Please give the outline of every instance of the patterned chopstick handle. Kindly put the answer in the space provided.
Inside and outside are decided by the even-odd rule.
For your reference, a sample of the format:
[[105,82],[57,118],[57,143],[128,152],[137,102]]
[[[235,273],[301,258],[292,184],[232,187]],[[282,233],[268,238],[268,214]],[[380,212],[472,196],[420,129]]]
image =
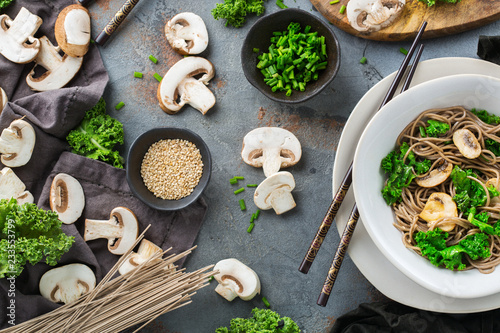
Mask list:
[[299,268],[300,272],[307,274],[323,242],[341,205],[346,196],[352,181],[352,164],[351,164],[339,188],[336,193],[332,202],[307,252]]
[[120,9],[115,15],[109,22],[95,40],[97,44],[102,46],[123,21],[139,1],[140,0],[127,0]]
[[359,213],[356,205],[354,205],[343,233],[338,247],[336,252],[331,266],[324,284],[320,295],[318,299],[317,304],[321,306],[326,306],[329,297],[336,279],[342,263],[345,256],[347,252],[348,247],[356,226],[357,222],[359,218]]

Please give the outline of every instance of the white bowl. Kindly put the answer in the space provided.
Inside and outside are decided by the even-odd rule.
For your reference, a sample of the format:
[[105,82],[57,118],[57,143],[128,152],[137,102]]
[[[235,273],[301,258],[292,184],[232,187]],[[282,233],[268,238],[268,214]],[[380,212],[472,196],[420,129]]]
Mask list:
[[456,271],[435,267],[425,258],[406,248],[402,242],[402,233],[392,225],[395,219],[391,207],[387,205],[381,194],[385,179],[379,163],[387,154],[394,149],[396,140],[401,131],[422,112],[428,109],[459,105],[469,109],[483,109],[500,116],[500,80],[492,77],[479,75],[454,75],[422,83],[395,98],[381,109],[371,120],[362,134],[355,153],[353,164],[353,186],[355,198],[361,218],[368,233],[376,245],[389,261],[408,277],[424,287],[440,295],[456,298],[477,298],[500,292],[500,266],[492,274],[483,274],[476,270]]

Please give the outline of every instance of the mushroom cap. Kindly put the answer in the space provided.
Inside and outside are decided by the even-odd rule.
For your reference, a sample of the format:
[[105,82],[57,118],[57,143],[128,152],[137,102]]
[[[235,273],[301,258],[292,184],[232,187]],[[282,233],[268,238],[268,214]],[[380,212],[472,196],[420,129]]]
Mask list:
[[36,140],[36,135],[32,126],[27,122],[21,119],[17,119],[12,121],[8,128],[5,128],[0,135],[0,145],[1,161],[5,166],[12,167],[17,167],[22,166],[28,163],[32,155],[32,154]]
[[[426,221],[430,226],[435,226],[440,219],[458,217],[457,207],[451,196],[446,193],[440,192],[435,192],[430,195],[422,211],[419,215],[419,217]],[[439,226],[440,229],[446,232],[452,231],[455,226],[455,223],[450,222],[448,223],[444,223]]]
[[48,271],[41,277],[39,284],[39,289],[42,296],[53,302],[62,302],[66,304],[74,301],[82,295],[93,290],[96,284],[96,278],[94,272],[87,266],[83,264],[70,264],[55,268]]
[[60,220],[66,224],[72,224],[81,216],[85,205],[85,198],[83,188],[77,179],[65,173],[59,173],[53,179],[50,190],[50,209],[57,212]]
[[243,161],[248,164],[255,167],[263,167],[264,174],[268,177],[277,172],[282,168],[293,166],[300,160],[302,151],[300,142],[294,134],[285,129],[277,127],[261,127],[253,130],[246,134],[243,140],[243,144],[241,154]]
[[157,253],[164,251],[161,248],[150,241],[145,239],[143,239],[140,244],[137,253],[133,252],[127,261],[124,262],[119,268],[119,274],[123,275],[131,271],[138,266],[146,261]]
[[433,187],[439,185],[448,179],[452,172],[453,168],[453,164],[443,159],[438,162],[437,168],[431,171],[428,175],[420,177],[415,178],[416,183],[420,186],[428,188]]
[[165,34],[169,43],[175,51],[183,55],[191,55],[198,54],[204,51],[208,45],[209,38],[208,37],[208,33],[203,19],[199,16],[190,12],[183,12],[185,13],[180,13],[171,18],[166,24],[165,29]]
[[40,46],[39,40],[33,37],[36,32],[42,23],[42,19],[39,17],[29,12],[26,8],[22,7],[14,20],[11,20],[7,14],[0,15],[0,54],[12,62],[24,64],[33,61],[39,52]]
[[216,288],[215,291],[229,301],[231,301],[237,296],[244,300],[251,300],[256,294],[260,294],[261,286],[258,275],[250,268],[235,258],[230,258],[219,261],[214,267],[214,271],[219,271],[219,273],[214,275],[214,277],[219,284]]
[[294,208],[296,205],[291,192],[295,187],[295,183],[293,175],[289,172],[285,171],[280,171],[270,176],[260,183],[254,193],[254,202],[257,207],[261,209],[266,210],[273,208],[278,215],[279,215]]
[[[35,91],[45,91],[59,89],[63,87],[72,80],[79,70],[83,61],[83,57],[72,57],[66,54],[62,56],[58,53],[58,48],[54,47],[50,41],[45,35],[39,39],[40,43],[40,51],[35,60],[36,64],[26,78],[26,82],[31,89]],[[47,71],[38,77],[33,77],[36,66],[42,66]]]
[[[157,92],[157,96],[160,106],[166,113],[173,114],[177,113],[185,104],[190,104],[185,93],[181,95],[179,87],[180,83],[192,82],[190,81],[183,81],[187,78],[190,78],[200,74],[205,73],[197,80],[206,85],[212,79],[215,74],[214,68],[211,62],[201,57],[192,56],[184,58],[177,62],[169,69],[160,83]],[[184,87],[184,93],[186,90]]]
[[0,87],[0,113],[6,105],[8,101],[8,98],[4,90]]
[[480,156],[481,152],[481,146],[475,136],[470,130],[464,128],[454,131],[453,136],[453,142],[463,156],[469,159],[474,159]]
[[4,167],[0,172],[0,199],[6,199],[15,198],[18,202],[18,204],[22,204],[27,202],[31,203],[35,202],[33,196],[29,191],[25,191],[26,188],[24,183],[18,177],[10,167]]
[[405,4],[406,0],[350,0],[347,4],[346,10],[347,18],[351,26],[355,29],[362,32],[377,31],[390,25],[399,17]]
[[68,55],[72,57],[81,57],[85,55],[89,49],[91,34],[91,22],[88,10],[84,7],[78,4],[74,4],[64,8],[59,14],[55,24],[54,31],[56,40],[60,48]]

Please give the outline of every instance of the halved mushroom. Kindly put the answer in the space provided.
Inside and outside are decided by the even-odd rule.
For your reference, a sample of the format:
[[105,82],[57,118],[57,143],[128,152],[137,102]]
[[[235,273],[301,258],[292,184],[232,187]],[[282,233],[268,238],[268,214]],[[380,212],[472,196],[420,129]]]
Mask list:
[[150,241],[143,239],[140,244],[137,253],[133,252],[132,253],[127,261],[124,262],[119,268],[119,274],[123,275],[131,271],[138,266],[146,261],[150,258],[157,253],[164,251],[159,247]]
[[13,120],[7,129],[5,127],[0,136],[0,148],[1,160],[4,165],[10,167],[17,167],[22,166],[28,163],[32,155],[36,139],[35,131],[29,123],[21,119]]
[[48,271],[41,277],[39,284],[39,289],[42,296],[51,301],[56,303],[61,302],[65,304],[71,303],[84,294],[93,290],[96,285],[96,278],[94,272],[87,266],[83,264],[69,264],[67,265],[55,268]]
[[263,167],[264,175],[268,177],[277,172],[282,168],[293,166],[300,160],[302,151],[300,143],[294,134],[282,128],[276,127],[261,127],[251,131],[244,136],[241,155],[244,162],[255,167]]
[[238,260],[233,258],[229,258],[220,261],[215,265],[214,270],[220,272],[214,275],[215,280],[219,283],[215,289],[217,293],[229,301],[231,301],[238,296],[243,300],[251,300],[256,294],[260,294],[261,285],[258,275],[250,268]]
[[82,186],[76,178],[64,173],[59,173],[53,179],[50,190],[50,209],[57,212],[60,220],[66,224],[73,224],[81,215],[85,205],[85,198]]
[[91,24],[89,12],[86,8],[78,4],[73,4],[65,8],[60,12],[56,21],[54,29],[56,41],[63,52],[72,57],[83,57],[87,52],[90,44],[91,30]]
[[88,241],[100,238],[108,239],[108,249],[111,253],[119,255],[123,254],[129,250],[132,247],[138,236],[138,232],[139,228],[137,219],[134,213],[126,207],[116,207],[111,212],[109,220],[99,220],[85,219],[85,227],[84,240]]
[[40,46],[39,40],[33,36],[36,32],[42,23],[42,19],[39,17],[29,12],[26,8],[22,7],[14,20],[12,20],[7,14],[0,15],[0,53],[9,60],[16,63],[28,63],[34,60],[39,52]]
[[[457,207],[451,196],[445,193],[440,192],[436,192],[431,194],[426,203],[423,210],[419,215],[425,221],[432,226],[434,224],[439,220],[446,217],[452,218],[453,217],[458,217]],[[452,231],[456,224],[451,222],[449,223],[445,223],[440,225],[440,229],[446,232]]]
[[436,186],[444,182],[449,177],[451,173],[453,168],[453,164],[443,159],[438,162],[438,163],[436,168],[431,171],[428,175],[421,177],[414,178],[416,182],[419,186],[428,188]]
[[0,171],[0,199],[6,199],[15,198],[20,206],[21,205],[27,202],[30,203],[34,203],[34,198],[32,194],[28,191],[26,191],[26,187],[24,183],[19,179],[12,169],[5,167]]
[[[491,186],[492,186],[498,191],[500,191],[500,184],[497,178],[491,178],[487,180],[486,184],[485,184],[487,188]],[[490,206],[500,204],[500,196],[491,197],[490,195]]]
[[453,134],[453,142],[457,147],[460,152],[465,157],[469,159],[474,159],[480,156],[481,152],[481,147],[476,137],[470,130],[466,129],[458,129]]
[[6,105],[8,101],[8,98],[4,90],[0,87],[0,113]]
[[[63,87],[72,80],[79,70],[82,64],[83,58],[81,57],[72,57],[66,54],[63,56],[59,55],[60,47],[54,47],[50,41],[46,36],[40,37],[40,51],[35,60],[36,64],[32,70],[27,76],[26,81],[30,88],[35,91],[45,91],[59,89]],[[36,66],[41,66],[47,70],[44,73],[38,77],[33,77]]]
[[168,21],[165,27],[165,34],[169,43],[175,51],[183,55],[192,55],[201,53],[206,49],[209,39],[207,30],[203,19],[199,16],[190,12],[184,12],[176,15]]
[[347,4],[346,11],[348,20],[351,26],[355,29],[362,32],[368,32],[377,31],[392,24],[401,13],[405,4],[405,0],[350,0]]
[[[213,77],[215,73],[212,63],[205,59],[200,57],[186,57],[174,64],[165,75],[158,87],[157,96],[160,106],[166,113],[173,114],[177,113],[185,104],[189,104],[204,114],[215,104],[215,98],[212,92],[206,86]],[[197,80],[193,77],[200,74],[204,74]]]
[[274,174],[264,180],[256,189],[254,195],[254,202],[257,207],[263,210],[267,210],[273,208],[276,214],[279,215],[292,209],[297,206],[291,193],[295,186],[295,182],[292,174],[286,171],[282,171]]

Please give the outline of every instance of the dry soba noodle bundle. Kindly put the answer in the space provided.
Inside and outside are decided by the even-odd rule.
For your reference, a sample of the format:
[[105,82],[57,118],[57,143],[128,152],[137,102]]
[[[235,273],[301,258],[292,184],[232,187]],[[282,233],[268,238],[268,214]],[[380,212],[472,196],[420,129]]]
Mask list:
[[[392,201],[386,196],[394,194],[390,175],[383,192],[387,202],[392,205],[396,218],[395,226],[402,232],[405,246],[426,257],[434,264],[452,269],[467,269],[476,268],[483,273],[491,273],[500,262],[500,218],[500,199],[498,192],[500,181],[500,157],[494,154],[500,154],[500,118],[488,114],[484,111],[472,112],[461,107],[450,107],[441,109],[431,109],[422,113],[404,129],[397,140],[398,149],[387,156],[382,163],[383,170],[387,170],[383,163],[392,164],[397,153],[408,165],[413,157],[414,166],[412,171],[415,175],[416,163],[427,164],[428,171],[408,178],[411,182],[409,186],[400,189],[401,197]],[[434,137],[428,136],[434,124],[441,126],[442,133]],[[467,246],[481,255],[471,255],[466,251],[462,251]],[[409,145],[408,152],[400,152],[399,147]],[[443,235],[441,244],[436,239],[436,233]],[[431,162],[420,163],[426,159]],[[479,248],[482,240],[483,248]]]

